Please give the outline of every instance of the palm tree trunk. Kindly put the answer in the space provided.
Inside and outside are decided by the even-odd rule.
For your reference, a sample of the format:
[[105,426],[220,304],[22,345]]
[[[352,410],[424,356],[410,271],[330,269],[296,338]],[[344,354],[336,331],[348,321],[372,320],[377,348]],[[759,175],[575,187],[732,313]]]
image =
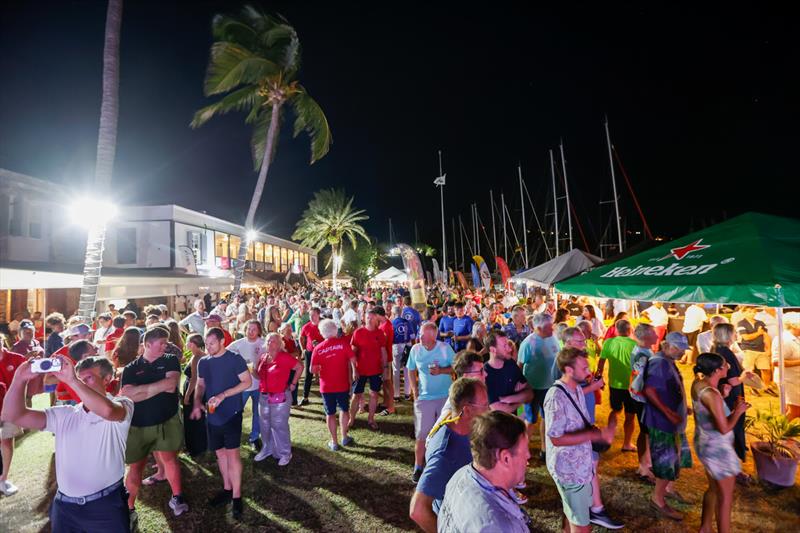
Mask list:
[[[103,60],[103,75],[101,109],[96,160],[95,179],[95,190],[99,196],[105,196],[110,187],[115,157],[119,101],[118,100],[119,78],[119,53],[123,0],[108,0]],[[85,256],[83,278],[79,300],[79,315],[86,321],[90,321],[94,318],[99,283],[101,275],[106,227],[106,220],[97,220],[89,227]]]
[[271,117],[262,163],[255,189],[252,196],[245,223],[245,233],[242,237],[238,253],[237,262],[234,267],[235,280],[231,298],[238,294],[240,289],[245,267],[245,261],[248,244],[247,239],[247,233],[253,229],[254,220],[256,212],[261,200],[270,166],[275,142],[276,142],[280,113],[281,104],[275,104],[272,108]]
[[331,244],[332,252],[332,283],[334,294],[338,293],[337,277],[338,271],[338,263],[337,259],[338,255],[337,250],[335,245]]

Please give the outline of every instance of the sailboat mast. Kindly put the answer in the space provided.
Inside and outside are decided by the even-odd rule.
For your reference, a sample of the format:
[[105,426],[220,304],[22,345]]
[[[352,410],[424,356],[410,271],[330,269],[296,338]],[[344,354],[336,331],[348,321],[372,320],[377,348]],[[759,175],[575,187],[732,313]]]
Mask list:
[[551,148],[549,151],[551,172],[553,190],[554,212],[555,234],[555,252],[556,256],[559,256],[559,232],[558,205],[556,181],[555,176],[553,152]]
[[610,139],[608,120],[606,116],[604,125],[606,137],[612,184],[612,190],[614,198],[615,216],[616,224],[618,235],[618,244],[620,253],[624,252],[623,248],[621,225],[621,221],[619,211],[619,200],[617,192],[615,176],[615,172],[612,154],[612,147]]
[[493,192],[494,191],[490,190],[491,215],[492,217],[492,227],[493,243],[495,252],[498,251],[496,239],[495,215],[494,203],[493,198]]
[[567,216],[569,237],[569,245],[571,251],[573,248],[573,239],[571,215],[571,207],[569,195],[569,189],[568,185],[563,143],[563,141],[559,143],[561,159],[564,181],[566,201]]
[[528,257],[527,234],[527,229],[525,211],[525,203],[523,193],[523,183],[521,169],[521,163],[518,167],[518,171],[520,191],[520,198],[522,213],[522,217],[524,248],[524,265],[527,270],[528,267]]
[[507,245],[507,236],[505,212],[504,194],[501,191],[501,215],[503,223],[503,233],[504,255],[504,259],[508,262]]

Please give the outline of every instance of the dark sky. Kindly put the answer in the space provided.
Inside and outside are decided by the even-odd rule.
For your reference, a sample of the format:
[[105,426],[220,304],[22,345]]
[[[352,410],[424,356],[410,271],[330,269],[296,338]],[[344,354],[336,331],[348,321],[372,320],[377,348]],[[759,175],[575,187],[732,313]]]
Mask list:
[[[613,137],[652,229],[670,237],[749,209],[798,217],[797,147],[800,104],[798,20],[781,12],[767,13],[761,3],[705,12],[671,3],[621,4],[591,2],[535,8],[520,3],[494,2],[471,9],[444,2],[293,2],[261,3],[269,10],[283,13],[298,30],[304,50],[301,80],[327,113],[335,139],[329,156],[310,167],[308,139],[283,136],[258,217],[265,230],[287,237],[314,190],[343,185],[371,217],[367,230],[386,241],[390,215],[399,239],[411,240],[415,218],[424,241],[440,245],[439,195],[431,182],[437,174],[437,149],[444,150],[447,221],[460,213],[469,220],[469,203],[478,202],[483,220],[489,221],[488,189],[506,192],[514,219],[520,218],[516,165],[519,160],[541,217],[551,192],[547,150],[564,137],[571,196],[593,252],[608,220],[608,207],[601,213],[598,202],[612,197],[602,121],[607,112]],[[187,127],[194,111],[209,101],[201,95],[213,13],[236,10],[238,2],[127,1],[122,24],[119,136],[114,181],[120,203],[178,203],[242,223],[255,179],[248,147],[250,132],[239,114],[218,118],[196,131]],[[63,183],[84,180],[93,173],[99,111],[105,2],[34,2],[6,0],[0,10],[0,167]],[[620,178],[623,213],[632,231],[641,227],[633,205]]]

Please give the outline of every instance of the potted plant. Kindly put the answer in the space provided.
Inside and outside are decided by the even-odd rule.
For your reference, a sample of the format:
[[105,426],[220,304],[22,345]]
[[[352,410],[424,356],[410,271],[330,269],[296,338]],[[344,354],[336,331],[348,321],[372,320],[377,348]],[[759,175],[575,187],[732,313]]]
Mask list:
[[758,411],[755,417],[747,417],[745,424],[746,430],[757,439],[750,447],[753,454],[759,479],[778,486],[789,487],[794,485],[797,470],[800,459],[800,447],[794,439],[800,436],[800,419],[789,421],[785,415],[772,413],[771,408],[769,412]]

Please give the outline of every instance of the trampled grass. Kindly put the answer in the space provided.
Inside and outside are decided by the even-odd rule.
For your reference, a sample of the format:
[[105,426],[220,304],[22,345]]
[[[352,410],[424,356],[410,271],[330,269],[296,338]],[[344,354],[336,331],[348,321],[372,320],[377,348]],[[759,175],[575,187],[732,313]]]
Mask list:
[[[182,455],[184,492],[191,511],[176,519],[167,505],[170,493],[167,483],[142,488],[137,506],[142,533],[210,531],[270,531],[383,532],[416,530],[408,515],[408,503],[414,487],[410,479],[413,461],[413,422],[410,402],[399,404],[399,415],[378,419],[381,432],[368,431],[363,414],[352,433],[356,444],[333,454],[325,447],[328,437],[319,396],[314,394],[311,405],[292,411],[293,460],[287,467],[278,467],[274,459],[253,463],[254,453],[245,446],[240,449],[244,461],[243,488],[246,509],[242,523],[233,522],[227,510],[210,508],[205,501],[222,487],[218,472],[210,453],[196,462]],[[628,532],[673,532],[696,531],[699,526],[702,494],[707,483],[702,467],[695,457],[695,468],[682,471],[676,489],[695,502],[690,505],[675,504],[687,516],[681,524],[657,518],[647,507],[652,488],[639,480],[635,473],[636,454],[620,453],[622,430],[620,426],[614,447],[601,458],[600,469],[603,497],[610,514],[624,521]],[[0,499],[0,532],[48,532],[47,510],[55,488],[55,477],[52,434],[31,432],[19,440],[10,478],[21,488],[16,496]],[[732,530],[754,532],[800,531],[800,487],[775,490],[756,485],[736,488]],[[524,507],[532,518],[531,531],[560,531],[560,499],[545,467],[538,459],[538,435],[531,443],[533,456],[527,475],[529,501]],[[607,416],[607,394],[598,410],[598,420],[604,421]],[[761,410],[776,400],[749,398]],[[92,461],[75,449],[74,461]],[[754,474],[752,460],[747,460],[745,470]],[[245,416],[244,440],[249,429],[249,416]],[[35,403],[40,406],[45,398],[40,396]],[[689,422],[690,436],[694,426]]]

